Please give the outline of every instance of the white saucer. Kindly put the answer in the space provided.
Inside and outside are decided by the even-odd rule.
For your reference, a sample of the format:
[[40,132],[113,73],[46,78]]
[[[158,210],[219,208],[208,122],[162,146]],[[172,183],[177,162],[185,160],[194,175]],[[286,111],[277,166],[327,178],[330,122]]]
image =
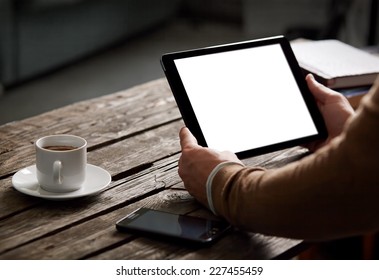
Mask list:
[[36,175],[36,166],[34,165],[25,168],[18,171],[12,178],[12,183],[15,189],[25,194],[36,197],[52,200],[67,200],[95,194],[99,192],[105,188],[110,184],[111,180],[111,175],[105,170],[97,166],[96,166],[87,163],[86,178],[81,188],[78,190],[70,192],[62,193],[49,192],[41,188],[37,180]]

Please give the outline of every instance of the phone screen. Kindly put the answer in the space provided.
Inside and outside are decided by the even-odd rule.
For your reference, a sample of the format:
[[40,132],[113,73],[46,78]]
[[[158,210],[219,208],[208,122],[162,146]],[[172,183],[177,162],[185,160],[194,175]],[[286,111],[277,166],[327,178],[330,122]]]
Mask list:
[[128,231],[128,230],[136,232],[155,234],[166,236],[175,237],[182,239],[200,242],[208,242],[213,240],[222,233],[227,230],[230,226],[229,224],[223,221],[219,221],[206,219],[195,217],[173,214],[165,212],[153,210],[145,208],[141,208],[119,221],[116,225],[117,229],[124,231]]

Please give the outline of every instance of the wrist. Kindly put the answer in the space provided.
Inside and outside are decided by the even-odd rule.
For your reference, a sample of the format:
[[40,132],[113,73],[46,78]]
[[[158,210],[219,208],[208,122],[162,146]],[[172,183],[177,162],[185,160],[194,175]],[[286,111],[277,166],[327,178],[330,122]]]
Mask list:
[[217,215],[216,211],[213,204],[212,191],[212,183],[214,178],[220,170],[226,166],[231,165],[238,165],[243,166],[243,164],[237,162],[227,161],[226,162],[222,162],[220,163],[212,170],[207,179],[206,186],[206,193],[208,205],[209,209],[211,210],[213,214]]

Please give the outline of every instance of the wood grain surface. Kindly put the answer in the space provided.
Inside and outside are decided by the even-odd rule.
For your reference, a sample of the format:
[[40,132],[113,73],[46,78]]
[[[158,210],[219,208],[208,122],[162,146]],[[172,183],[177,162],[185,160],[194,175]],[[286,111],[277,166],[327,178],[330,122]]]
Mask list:
[[[160,79],[124,91],[85,101],[51,111],[34,117],[0,126],[0,259],[266,259],[291,257],[305,245],[302,241],[260,235],[241,231],[234,229],[214,245],[206,247],[197,247],[118,232],[115,228],[116,221],[140,207],[147,207],[181,214],[217,218],[192,198],[185,189],[177,173],[177,164],[180,154],[178,131],[184,125],[168,85],[165,79]],[[52,134],[75,134],[88,140],[88,162],[108,170],[113,178],[111,184],[99,194],[82,198],[65,201],[50,201],[21,194],[12,187],[11,178],[19,169],[35,164],[34,143],[39,137]],[[246,164],[274,168],[298,159],[306,154],[307,150],[298,147],[244,160]]]

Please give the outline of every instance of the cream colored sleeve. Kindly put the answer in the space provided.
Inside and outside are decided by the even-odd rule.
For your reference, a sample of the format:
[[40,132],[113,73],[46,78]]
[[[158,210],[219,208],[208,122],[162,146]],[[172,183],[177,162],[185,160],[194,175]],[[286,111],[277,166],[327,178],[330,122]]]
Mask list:
[[379,79],[366,96],[363,101],[355,116],[350,119],[341,135],[333,140],[329,145],[298,161],[281,168],[269,170],[232,165],[222,168],[213,179],[212,190],[213,202],[216,212],[237,226],[256,232],[272,235],[311,240],[329,239],[365,233],[379,230]]

